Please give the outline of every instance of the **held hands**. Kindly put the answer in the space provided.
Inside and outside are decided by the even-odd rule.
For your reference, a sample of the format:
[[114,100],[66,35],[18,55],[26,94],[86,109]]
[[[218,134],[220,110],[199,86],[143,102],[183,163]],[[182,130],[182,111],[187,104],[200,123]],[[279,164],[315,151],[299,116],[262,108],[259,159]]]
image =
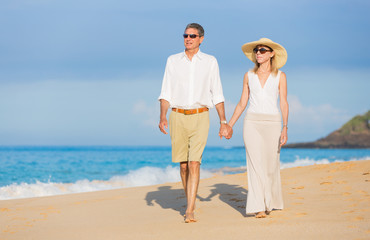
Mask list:
[[219,134],[221,140],[223,136],[224,137],[227,139],[230,139],[232,137],[233,131],[233,130],[230,125],[226,124],[221,124]]

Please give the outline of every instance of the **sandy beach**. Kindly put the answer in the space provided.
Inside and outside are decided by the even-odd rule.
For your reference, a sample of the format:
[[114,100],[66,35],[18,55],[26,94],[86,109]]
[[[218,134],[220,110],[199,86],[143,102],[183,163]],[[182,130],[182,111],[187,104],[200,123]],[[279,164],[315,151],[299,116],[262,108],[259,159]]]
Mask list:
[[188,239],[190,234],[195,239],[364,239],[370,239],[370,160],[363,160],[285,169],[281,170],[285,209],[281,211],[274,211],[264,220],[245,215],[246,196],[248,192],[246,173],[220,176],[201,180],[198,194],[196,216],[199,222],[187,224],[183,221],[185,199],[181,183],[169,183],[160,185],[85,193],[26,199],[6,200],[0,201],[0,240],[25,239],[50,240],[71,239]]

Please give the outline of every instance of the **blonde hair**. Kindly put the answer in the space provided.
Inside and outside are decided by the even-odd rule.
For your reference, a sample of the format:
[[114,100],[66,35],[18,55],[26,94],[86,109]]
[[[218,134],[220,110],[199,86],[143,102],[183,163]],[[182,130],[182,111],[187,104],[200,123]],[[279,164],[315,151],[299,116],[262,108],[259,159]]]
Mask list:
[[[271,74],[274,76],[276,76],[278,72],[278,68],[276,67],[275,56],[275,54],[270,60]],[[259,70],[260,65],[257,61],[256,58],[254,62],[255,64],[255,65],[252,71],[257,74],[258,68]],[[271,47],[264,45],[258,45],[255,47],[262,47],[260,46],[267,47],[273,52],[273,49]]]

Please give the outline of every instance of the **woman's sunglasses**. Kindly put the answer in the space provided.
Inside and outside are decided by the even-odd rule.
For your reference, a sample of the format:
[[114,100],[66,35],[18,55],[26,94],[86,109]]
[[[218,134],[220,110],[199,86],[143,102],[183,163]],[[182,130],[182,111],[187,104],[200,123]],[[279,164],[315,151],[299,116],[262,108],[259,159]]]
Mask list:
[[197,37],[198,36],[200,35],[192,34],[183,34],[184,39],[188,38],[189,37],[193,39]]
[[256,55],[258,51],[262,54],[265,54],[267,52],[272,52],[272,50],[264,48],[259,48],[261,49],[255,48],[254,47],[253,51]]

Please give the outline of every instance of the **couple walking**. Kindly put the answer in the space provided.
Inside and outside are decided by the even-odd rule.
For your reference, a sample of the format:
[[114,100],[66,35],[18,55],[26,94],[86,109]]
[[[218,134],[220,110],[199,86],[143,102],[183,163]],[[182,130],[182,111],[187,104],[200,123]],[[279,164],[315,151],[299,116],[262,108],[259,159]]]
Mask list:
[[[225,118],[224,99],[217,61],[215,57],[201,52],[199,48],[204,39],[204,28],[195,22],[187,25],[183,35],[185,48],[184,52],[170,56],[167,60],[160,97],[160,119],[159,128],[165,135],[169,127],[172,149],[172,161],[180,163],[180,173],[187,200],[187,207],[185,215],[185,223],[196,222],[194,214],[196,197],[198,189],[202,156],[207,140],[209,128],[209,108],[215,106],[220,120],[219,136],[228,139],[232,137],[233,132],[232,128],[249,103],[244,122],[243,134],[246,151],[248,179],[248,192],[246,214],[254,214],[258,218],[264,218],[272,209],[283,209],[283,204],[280,177],[279,157],[280,147],[286,143],[287,139],[288,106],[287,97],[287,82],[285,73],[279,70],[287,61],[287,52],[281,45],[266,38],[244,44],[242,49],[246,56],[255,63],[255,67],[244,75],[242,94],[240,99],[229,122]],[[170,107],[169,122],[166,116]],[[280,112],[277,106],[280,97]]]

